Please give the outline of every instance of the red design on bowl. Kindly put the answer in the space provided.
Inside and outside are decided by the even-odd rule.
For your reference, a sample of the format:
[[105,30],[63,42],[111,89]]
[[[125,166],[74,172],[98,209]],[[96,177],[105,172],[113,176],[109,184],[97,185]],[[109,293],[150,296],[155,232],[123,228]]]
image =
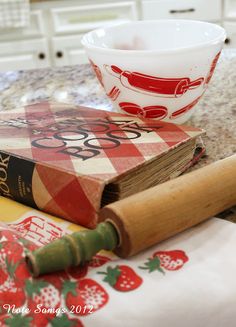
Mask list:
[[99,81],[104,88],[103,80],[103,77],[100,69],[90,58],[89,60],[90,62]]
[[210,70],[207,77],[206,78],[205,84],[208,84],[210,81],[214,72],[217,62],[221,53],[221,50],[215,57],[212,62],[210,69]]
[[165,118],[166,117],[168,113],[168,109],[166,107],[157,105],[148,106],[142,107],[137,104],[129,102],[120,102],[119,105],[122,110],[132,115],[133,115],[145,118],[155,118],[160,120]]
[[157,77],[149,75],[136,72],[123,71],[118,67],[114,65],[109,66],[105,65],[106,70],[112,75],[120,79],[121,84],[125,87],[134,91],[156,96],[176,98],[181,96],[188,91],[196,88],[203,84],[204,78],[202,77],[192,81],[188,77],[174,78],[167,78]]
[[181,116],[190,110],[196,105],[199,100],[200,100],[201,96],[200,96],[191,103],[184,107],[173,112],[169,118],[171,119],[175,119]]

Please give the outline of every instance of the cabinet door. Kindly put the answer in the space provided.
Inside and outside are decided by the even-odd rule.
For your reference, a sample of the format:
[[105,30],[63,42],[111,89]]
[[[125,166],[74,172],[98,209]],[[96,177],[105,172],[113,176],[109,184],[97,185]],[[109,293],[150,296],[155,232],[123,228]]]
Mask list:
[[225,43],[225,48],[236,48],[236,22],[225,22],[224,25],[224,27],[226,31],[227,37]]
[[51,18],[53,23],[54,33],[58,35],[64,34],[75,33],[75,32],[82,33],[105,25],[113,23],[118,23],[126,21],[135,20],[138,18],[138,15],[135,1],[112,2],[102,3],[96,3],[96,5],[94,0],[94,4],[72,6],[56,8],[52,8],[50,11]]
[[52,47],[53,65],[57,66],[72,65],[88,63],[88,60],[85,52],[82,47],[81,42],[82,35],[76,35],[74,36],[56,37],[52,38]]
[[12,42],[0,42],[0,71],[16,70],[41,68],[50,66],[49,55],[47,43],[45,39],[39,39],[37,40],[20,41]]
[[224,18],[227,19],[235,19],[236,17],[236,4],[235,0],[224,0]]
[[196,19],[210,21],[217,21],[221,19],[221,0],[160,0],[142,0],[142,19],[170,19],[174,18],[179,19]]

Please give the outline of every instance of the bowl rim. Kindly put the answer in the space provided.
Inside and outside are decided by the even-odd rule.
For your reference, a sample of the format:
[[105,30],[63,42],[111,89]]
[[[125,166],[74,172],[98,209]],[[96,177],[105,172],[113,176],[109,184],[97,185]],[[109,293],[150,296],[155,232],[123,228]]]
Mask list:
[[[149,20],[137,21],[125,22],[117,24],[108,25],[104,27],[98,28],[84,34],[81,40],[81,43],[85,49],[89,49],[99,53],[115,54],[132,55],[144,55],[170,54],[174,54],[177,52],[183,52],[200,49],[214,45],[219,44],[224,42],[226,38],[226,33],[225,29],[221,26],[217,24],[198,20],[178,19],[161,19],[157,20]],[[202,42],[195,45],[192,45],[175,48],[168,49],[162,48],[164,49],[137,50],[118,49],[102,47],[95,45],[91,44],[88,39],[90,35],[97,33],[100,31],[104,31],[112,29],[121,26],[129,25],[154,24],[158,24],[167,23],[171,21],[171,24],[181,23],[186,24],[197,24],[202,25],[211,26],[219,30],[219,35],[209,41]]]

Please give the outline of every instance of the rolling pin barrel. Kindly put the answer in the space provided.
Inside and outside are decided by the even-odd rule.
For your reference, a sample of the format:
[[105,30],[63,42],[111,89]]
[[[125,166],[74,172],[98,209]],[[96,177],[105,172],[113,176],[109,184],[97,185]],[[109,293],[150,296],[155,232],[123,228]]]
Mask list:
[[89,261],[100,249],[113,250],[121,257],[127,257],[133,255],[210,217],[236,204],[236,155],[233,156],[167,182],[122,200],[106,206],[100,212],[100,222],[95,230],[86,230],[66,235],[26,255],[26,262],[33,276],[69,268]]
[[119,245],[115,251],[120,257],[127,257],[133,255],[194,225],[226,209],[236,205],[236,154],[231,157],[221,160],[197,170],[184,175],[117,202],[108,205],[101,210],[100,215],[100,221],[106,220],[114,225],[119,235]]

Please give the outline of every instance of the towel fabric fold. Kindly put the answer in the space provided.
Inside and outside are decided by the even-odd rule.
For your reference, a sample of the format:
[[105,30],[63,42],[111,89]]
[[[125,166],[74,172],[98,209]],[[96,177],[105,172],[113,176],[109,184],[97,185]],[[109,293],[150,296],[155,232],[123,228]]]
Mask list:
[[5,219],[5,224],[0,225],[0,326],[7,326],[16,325],[40,327],[46,326],[113,327],[172,327],[235,327],[236,269],[236,261],[234,257],[236,246],[236,225],[230,222],[215,218],[209,220],[147,250],[138,255],[126,260],[118,258],[112,253],[104,251],[95,256],[93,260],[82,267],[70,269],[65,272],[45,275],[35,279],[31,278],[24,261],[25,253],[67,233],[81,229],[76,225],[57,219],[34,210],[28,211],[21,210],[21,215],[16,219]]
[[1,0],[0,3],[0,28],[17,28],[24,27],[29,25],[30,13],[30,7],[29,0]]

